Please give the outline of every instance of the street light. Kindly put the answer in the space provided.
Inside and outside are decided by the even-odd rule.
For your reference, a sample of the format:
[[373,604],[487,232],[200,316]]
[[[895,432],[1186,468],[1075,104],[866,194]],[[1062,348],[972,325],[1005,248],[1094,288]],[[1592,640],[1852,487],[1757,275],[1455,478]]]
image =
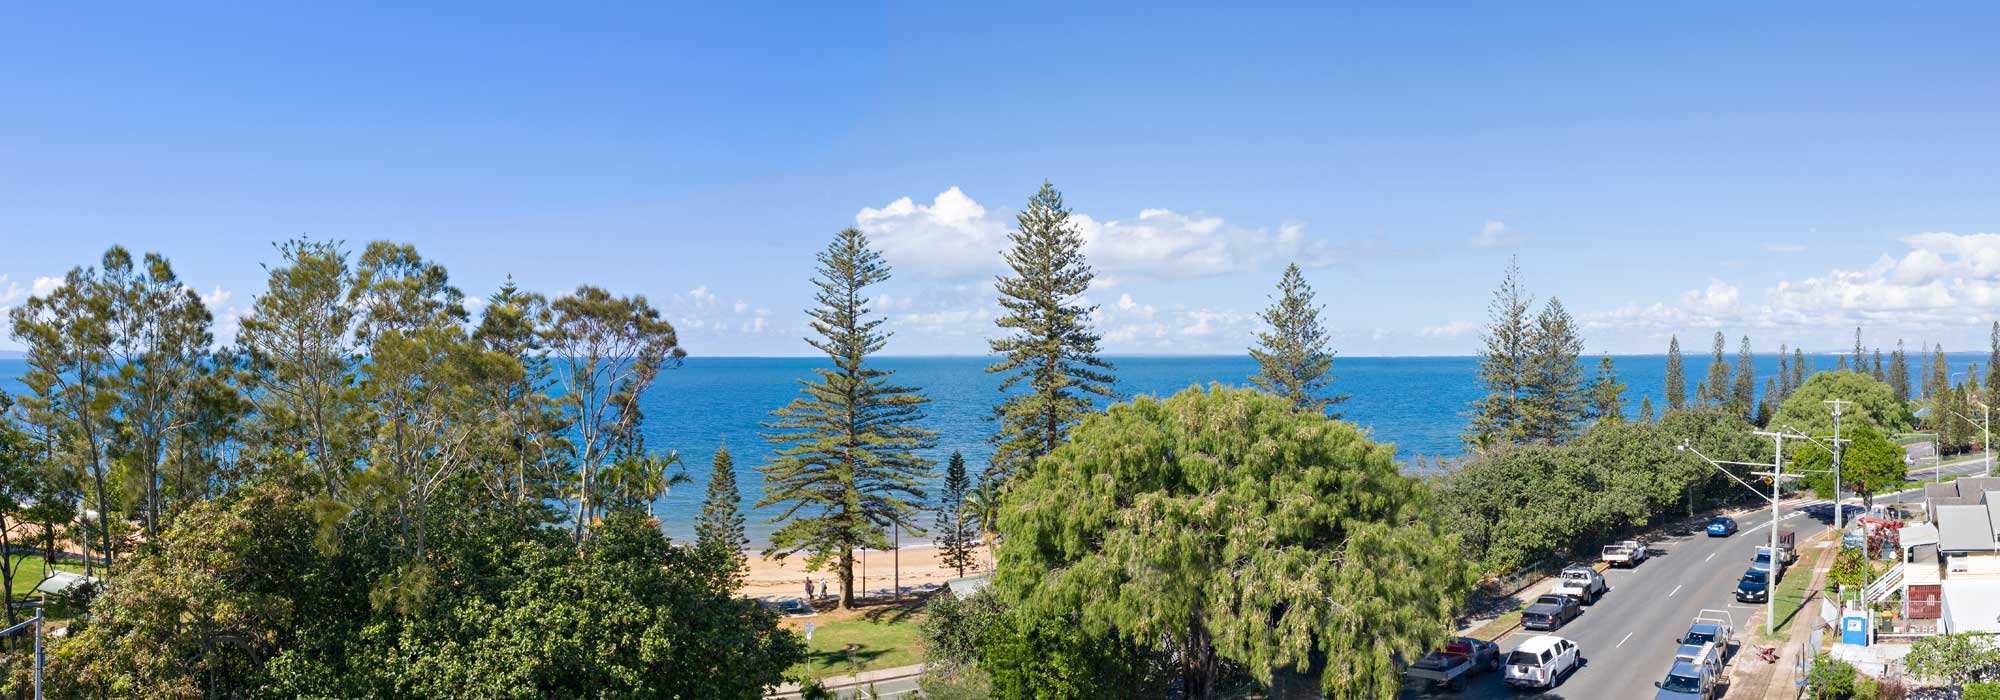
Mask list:
[[1841,458],[1843,450],[1838,449],[1851,440],[1839,438],[1839,411],[1836,405],[1835,415],[1836,421],[1836,434],[1831,439],[1835,446],[1831,447],[1814,437],[1805,435],[1788,424],[1780,427],[1800,433],[1800,436],[1833,455],[1833,473],[1836,480],[1833,502],[1836,518],[1835,527],[1836,531],[1844,531],[1844,522],[1843,491],[1841,481]]
[[[1767,634],[1775,635],[1775,591],[1782,561],[1782,556],[1778,549],[1777,533],[1780,523],[1780,509],[1779,500],[1782,483],[1787,476],[1782,470],[1783,459],[1782,440],[1788,437],[1802,440],[1807,436],[1769,431],[1755,431],[1755,435],[1772,437],[1774,441],[1774,462],[1770,464],[1738,462],[1719,462],[1708,457],[1692,446],[1690,440],[1684,439],[1676,449],[1693,453],[1758,496],[1767,500],[1771,505],[1771,520],[1770,545],[1771,567],[1766,592],[1767,613],[1766,628]],[[1772,492],[1768,497],[1724,467],[1723,464],[1758,467],[1770,467],[1772,472],[1752,472],[1752,475],[1769,475],[1772,482]]]

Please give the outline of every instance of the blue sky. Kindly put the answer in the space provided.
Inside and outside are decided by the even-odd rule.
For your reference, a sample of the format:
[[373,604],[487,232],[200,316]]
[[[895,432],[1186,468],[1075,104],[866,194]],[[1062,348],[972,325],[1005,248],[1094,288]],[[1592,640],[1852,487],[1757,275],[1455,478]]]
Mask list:
[[1489,293],[1512,255],[1538,297],[1557,296],[1584,321],[1590,352],[1661,352],[1667,336],[1750,335],[1760,346],[1846,347],[1856,323],[1883,346],[1898,337],[1973,350],[2000,309],[2000,64],[1990,38],[2000,14],[1992,5],[1925,4],[1923,14],[1827,4],[1685,7],[1468,5],[1251,7],[862,5],[368,7],[8,5],[0,12],[0,306],[14,305],[112,243],[166,253],[229,328],[261,289],[273,239],[405,240],[447,265],[468,294],[486,295],[506,277],[553,294],[586,282],[648,297],[676,321],[692,354],[800,354],[812,256],[839,228],[860,224],[880,241],[898,275],[879,289],[899,354],[979,354],[989,334],[997,249],[1014,212],[1044,179],[1056,184],[1085,223],[1101,284],[1089,293],[1113,353],[1239,353],[1285,260],[1303,263],[1347,355],[1471,353]]

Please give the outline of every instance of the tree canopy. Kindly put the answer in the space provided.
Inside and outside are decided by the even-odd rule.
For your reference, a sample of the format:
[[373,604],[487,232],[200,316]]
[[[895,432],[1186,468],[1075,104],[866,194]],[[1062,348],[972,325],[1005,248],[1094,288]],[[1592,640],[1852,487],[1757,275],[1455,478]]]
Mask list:
[[[1843,425],[1840,482],[1843,488],[1871,496],[1904,484],[1907,476],[1903,450],[1872,426],[1862,424],[1853,426]],[[1820,496],[1834,498],[1833,453],[1821,447],[1800,446],[1788,448],[1794,469],[1817,473],[1811,475],[1809,482]],[[1825,443],[1831,446],[1832,440],[1824,439]]]
[[1288,264],[1278,285],[1279,297],[1259,315],[1267,327],[1257,334],[1258,345],[1248,351],[1260,368],[1250,379],[1258,388],[1284,397],[1300,410],[1323,412],[1345,401],[1349,396],[1331,394],[1327,391],[1334,377],[1331,372],[1334,355],[1327,332],[1320,320],[1322,307],[1315,304],[1313,292],[1296,264]]
[[1003,503],[998,585],[1026,616],[1074,621],[1081,633],[1165,645],[1191,697],[1206,697],[1224,659],[1267,683],[1281,668],[1317,671],[1329,696],[1390,698],[1401,684],[1394,660],[1418,656],[1445,634],[1472,579],[1456,540],[1433,511],[1424,485],[1398,473],[1390,447],[1374,443],[1354,425],[1296,411],[1281,398],[1254,391],[1214,386],[1189,389],[1164,400],[1142,397],[1086,417]]
[[1854,403],[1843,406],[1842,426],[1868,425],[1883,433],[1893,434],[1910,430],[1913,421],[1905,404],[1897,400],[1891,387],[1867,374],[1851,371],[1828,371],[1811,375],[1779,407],[1771,421],[1771,426],[1801,431],[1814,436],[1833,435],[1832,407],[1824,401],[1837,398]]

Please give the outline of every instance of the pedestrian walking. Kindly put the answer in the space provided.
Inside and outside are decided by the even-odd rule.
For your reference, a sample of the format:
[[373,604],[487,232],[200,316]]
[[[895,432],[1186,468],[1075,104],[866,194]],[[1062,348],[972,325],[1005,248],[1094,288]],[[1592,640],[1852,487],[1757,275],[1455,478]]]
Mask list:
[[834,595],[828,586],[825,578],[821,576],[820,583],[820,590],[823,596],[830,597]]
[[814,585],[811,577],[806,577],[805,582],[805,596],[806,600],[810,601],[814,599]]

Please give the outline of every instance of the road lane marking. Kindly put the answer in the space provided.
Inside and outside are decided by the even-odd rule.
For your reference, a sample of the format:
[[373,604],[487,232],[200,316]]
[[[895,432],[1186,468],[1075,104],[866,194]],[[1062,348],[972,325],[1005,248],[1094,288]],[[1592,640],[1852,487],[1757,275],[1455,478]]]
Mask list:
[[1632,637],[1633,633],[1628,632],[1628,633],[1614,648],[1622,647],[1622,645]]
[[1681,590],[1682,586],[1677,585],[1675,589],[1671,592],[1670,592],[1668,597],[1672,597],[1676,594]]
[[1712,560],[1716,553],[1711,553],[1708,557],[1704,559],[1704,564],[1708,561]]

